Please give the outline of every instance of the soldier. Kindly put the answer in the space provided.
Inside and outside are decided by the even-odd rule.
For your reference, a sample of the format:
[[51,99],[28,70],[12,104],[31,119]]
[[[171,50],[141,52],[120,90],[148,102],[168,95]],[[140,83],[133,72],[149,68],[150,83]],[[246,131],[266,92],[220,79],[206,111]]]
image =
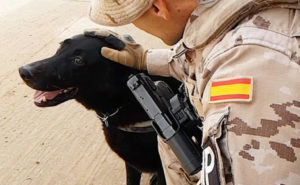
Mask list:
[[[300,8],[300,4],[298,0],[152,0],[93,0],[91,5],[90,16],[93,21],[102,25],[117,26],[132,23],[137,27],[161,39],[168,45],[175,45],[173,49],[156,49],[144,51],[141,46],[128,39],[124,39],[108,30],[100,30],[86,33],[99,35],[106,37],[112,34],[116,36],[125,43],[124,49],[120,51],[105,47],[101,51],[103,56],[122,64],[140,69],[146,69],[152,74],[168,76],[172,76],[184,82],[189,92],[190,98],[200,115],[204,118],[203,129],[203,167],[199,184],[212,185],[224,184],[247,185],[261,184],[266,185],[295,185],[300,183]],[[159,148],[168,185],[177,185],[196,184],[199,176],[188,176],[182,169],[180,164],[166,143],[159,138]]]

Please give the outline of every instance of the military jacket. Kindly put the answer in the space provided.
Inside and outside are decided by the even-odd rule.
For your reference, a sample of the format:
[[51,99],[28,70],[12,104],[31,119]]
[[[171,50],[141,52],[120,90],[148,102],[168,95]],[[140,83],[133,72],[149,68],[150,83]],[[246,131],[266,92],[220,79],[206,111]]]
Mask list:
[[[294,1],[288,1],[276,5],[262,6],[257,10],[249,11],[245,17],[242,10],[240,17],[236,16],[234,20],[228,21],[229,26],[219,22],[209,24],[210,27],[217,26],[206,33],[208,39],[203,37],[203,20],[211,20],[202,16],[211,14],[205,12],[212,7],[199,7],[193,12],[188,23],[182,40],[172,49],[149,50],[147,56],[148,71],[153,74],[168,76],[172,76],[184,82],[189,90],[190,97],[200,115],[204,118],[203,129],[203,168],[201,178],[202,184],[289,184],[298,184],[300,180],[300,76],[300,4]],[[222,8],[218,2],[214,7]],[[217,178],[217,182],[211,183]]]

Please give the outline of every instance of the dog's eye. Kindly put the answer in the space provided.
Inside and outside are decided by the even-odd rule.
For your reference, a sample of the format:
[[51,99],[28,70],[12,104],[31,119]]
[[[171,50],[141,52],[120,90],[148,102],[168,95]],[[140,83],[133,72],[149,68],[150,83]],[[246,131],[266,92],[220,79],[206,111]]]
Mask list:
[[80,56],[76,57],[75,57],[73,61],[75,64],[80,65],[84,65],[84,61],[83,61],[82,57],[78,57]]

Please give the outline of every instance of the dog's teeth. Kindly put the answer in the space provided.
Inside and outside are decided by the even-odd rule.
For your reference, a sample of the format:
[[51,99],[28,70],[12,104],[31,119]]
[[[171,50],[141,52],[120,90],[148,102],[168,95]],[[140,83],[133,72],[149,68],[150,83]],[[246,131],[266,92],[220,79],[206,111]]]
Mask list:
[[43,97],[42,101],[45,102],[47,101],[46,97]]
[[69,91],[66,89],[62,92],[67,93]]

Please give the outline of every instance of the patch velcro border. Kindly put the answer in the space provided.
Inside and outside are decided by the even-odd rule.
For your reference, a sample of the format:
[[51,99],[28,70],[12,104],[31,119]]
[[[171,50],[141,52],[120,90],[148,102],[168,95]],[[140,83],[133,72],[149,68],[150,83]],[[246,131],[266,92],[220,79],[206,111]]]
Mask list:
[[209,103],[213,103],[232,102],[250,102],[252,101],[253,89],[253,77],[236,77],[232,78],[222,79],[212,81],[210,89],[210,92]]

